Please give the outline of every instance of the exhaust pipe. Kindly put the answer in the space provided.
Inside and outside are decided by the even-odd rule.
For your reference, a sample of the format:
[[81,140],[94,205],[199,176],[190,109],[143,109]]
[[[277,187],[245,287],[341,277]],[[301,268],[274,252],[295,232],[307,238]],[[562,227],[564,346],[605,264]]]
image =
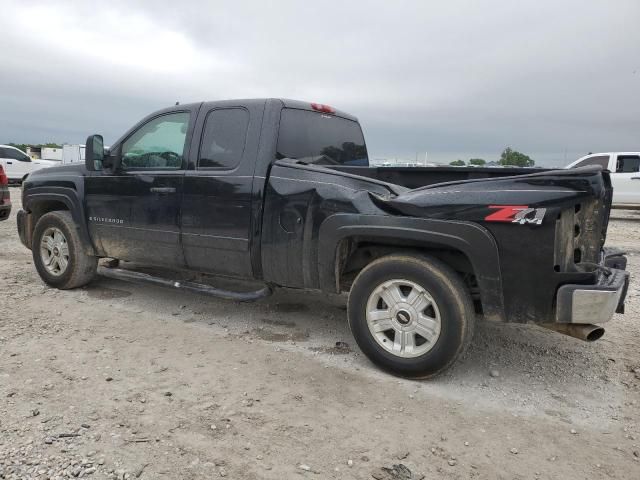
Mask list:
[[545,328],[588,342],[592,342],[601,338],[605,332],[605,328],[591,324],[572,324],[550,323],[548,324],[539,324],[539,326]]

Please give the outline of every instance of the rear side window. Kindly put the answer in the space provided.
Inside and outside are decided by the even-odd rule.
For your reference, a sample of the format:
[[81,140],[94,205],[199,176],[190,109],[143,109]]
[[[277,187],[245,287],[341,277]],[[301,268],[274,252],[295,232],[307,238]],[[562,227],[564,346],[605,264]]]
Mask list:
[[198,164],[198,168],[218,168],[231,169],[236,167],[241,161],[244,151],[249,120],[249,114],[247,110],[239,108],[211,110],[206,117]]
[[586,166],[599,165],[603,167],[603,169],[607,169],[609,162],[609,156],[594,156],[586,159],[577,164],[572,168],[576,168]]
[[303,160],[309,163],[328,165],[335,165],[368,166],[368,157],[365,142],[360,125],[354,121],[331,115],[296,109],[283,109],[281,115],[277,151],[277,159],[288,158]]
[[619,155],[617,161],[616,172],[623,173],[634,173],[640,171],[640,156],[634,155]]

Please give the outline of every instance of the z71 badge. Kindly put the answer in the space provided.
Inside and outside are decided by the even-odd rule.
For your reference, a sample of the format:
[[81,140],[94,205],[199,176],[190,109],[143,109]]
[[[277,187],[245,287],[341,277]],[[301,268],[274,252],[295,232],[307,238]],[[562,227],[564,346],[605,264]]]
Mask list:
[[531,208],[527,206],[515,205],[493,205],[487,207],[491,209],[496,209],[498,210],[485,217],[485,221],[494,222],[504,222],[522,224],[520,225],[528,224],[541,225],[546,212],[546,208]]

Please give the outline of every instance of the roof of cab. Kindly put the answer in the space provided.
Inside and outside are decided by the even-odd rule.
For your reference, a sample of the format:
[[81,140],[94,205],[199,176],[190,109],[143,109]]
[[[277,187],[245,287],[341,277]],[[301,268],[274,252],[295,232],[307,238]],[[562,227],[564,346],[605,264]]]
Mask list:
[[[235,99],[213,100],[209,100],[202,102],[194,102],[186,104],[180,104],[168,107],[154,112],[154,115],[166,111],[174,110],[181,107],[184,108],[191,108],[199,105],[203,103],[215,103],[219,102],[229,105],[236,103],[240,105],[245,105],[253,103],[263,103],[269,100],[276,100],[282,103],[283,107],[306,110],[319,113],[323,113],[324,112],[319,112],[313,108],[313,104],[326,105],[319,102],[312,102],[297,100],[282,98],[255,98],[251,99]],[[358,121],[356,117],[346,112],[336,109],[332,105],[330,108],[334,111],[330,114],[351,120]]]
[[[310,111],[317,112],[312,106],[314,104],[322,102],[309,102],[297,100],[285,99],[281,98],[277,100],[279,100],[283,103],[284,107],[289,108],[301,109]],[[336,109],[332,105],[330,108],[334,110],[331,114],[351,120],[358,121],[356,117],[346,112]]]

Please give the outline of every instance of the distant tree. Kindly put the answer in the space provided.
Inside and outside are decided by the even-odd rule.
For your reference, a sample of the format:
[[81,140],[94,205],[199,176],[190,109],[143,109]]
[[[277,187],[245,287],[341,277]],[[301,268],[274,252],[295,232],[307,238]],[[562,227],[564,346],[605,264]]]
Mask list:
[[39,144],[26,144],[8,143],[8,145],[12,146],[21,150],[25,152],[28,147],[43,148],[54,148],[61,149],[62,145],[56,143],[50,142],[49,143]]
[[501,153],[500,164],[506,166],[531,167],[535,165],[535,161],[528,156],[520,152],[514,150],[508,147]]
[[9,146],[12,146],[24,152],[26,152],[26,150],[29,145],[25,144],[8,143]]
[[453,166],[464,166],[466,165],[464,161],[460,159],[450,162],[450,165]]
[[468,165],[484,166],[486,163],[487,162],[483,159],[479,158],[471,158],[468,163],[470,164]]

